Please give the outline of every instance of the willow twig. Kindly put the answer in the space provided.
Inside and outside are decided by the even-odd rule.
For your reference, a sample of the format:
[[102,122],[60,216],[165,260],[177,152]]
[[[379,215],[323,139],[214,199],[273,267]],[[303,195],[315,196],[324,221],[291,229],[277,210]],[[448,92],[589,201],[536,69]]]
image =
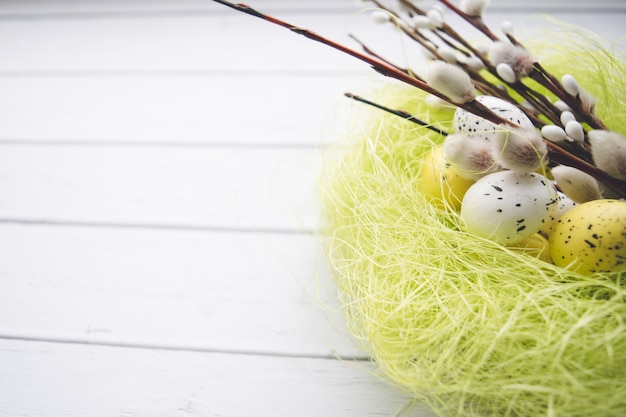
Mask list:
[[223,0],[212,0],[218,3],[285,28],[292,32],[312,40],[326,45],[369,64],[376,71],[385,76],[396,79],[437,97],[453,105],[464,109],[471,113],[497,124],[503,124],[515,127],[514,123],[502,118],[493,112],[488,108],[475,100],[464,103],[457,103],[433,88],[423,81],[397,69],[390,65],[333,41],[318,34],[308,29],[302,28],[269,15],[264,14],[256,10],[245,4],[239,3],[238,4]]
[[[364,62],[370,65],[374,70],[383,75],[398,80],[439,98],[453,105],[496,124],[501,124],[515,128],[520,127],[512,122],[499,116],[478,101],[456,102],[430,86],[425,82],[391,64],[372,57],[324,37],[312,31],[262,13],[245,4],[238,4],[223,0],[212,0],[218,3],[239,11],[259,18],[287,29],[294,33],[323,44]],[[555,162],[571,166],[591,175],[622,196],[626,196],[626,182],[612,177],[586,161],[553,143],[546,141],[551,158]],[[537,63],[531,72],[531,76],[562,99],[576,111],[580,111],[586,116],[583,120],[595,128],[603,129],[604,125],[592,115],[583,109],[579,99],[573,100],[565,93],[559,81],[546,71]],[[447,0],[438,0],[442,3],[479,29],[493,41],[499,40],[486,26],[481,18],[467,15]],[[487,63],[487,70],[497,76],[495,69],[491,64]],[[402,29],[408,34],[406,28],[402,24]]]
[[398,116],[406,120],[427,128],[443,136],[447,136],[449,134],[444,131],[433,126],[433,125],[422,120],[403,110],[395,109],[390,108],[369,100],[349,92],[344,93],[345,96],[354,100],[371,106],[387,112],[394,115]]

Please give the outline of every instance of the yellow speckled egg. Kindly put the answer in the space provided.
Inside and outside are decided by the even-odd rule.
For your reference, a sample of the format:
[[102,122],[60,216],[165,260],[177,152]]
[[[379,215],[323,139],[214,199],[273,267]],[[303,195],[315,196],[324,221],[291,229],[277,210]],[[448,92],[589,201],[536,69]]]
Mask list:
[[550,235],[550,249],[553,262],[557,265],[585,274],[617,272],[626,269],[626,202],[615,200],[604,199],[591,201],[575,207],[566,212],[557,223]]
[[527,254],[548,263],[551,263],[551,260],[548,240],[539,233],[536,233],[528,238],[516,244],[509,246],[514,249]]
[[419,191],[423,193],[432,203],[440,207],[448,205],[457,211],[461,209],[461,202],[466,191],[475,181],[462,177],[455,168],[448,163],[443,155],[443,147],[439,146],[426,153],[422,160],[422,164],[419,176]]

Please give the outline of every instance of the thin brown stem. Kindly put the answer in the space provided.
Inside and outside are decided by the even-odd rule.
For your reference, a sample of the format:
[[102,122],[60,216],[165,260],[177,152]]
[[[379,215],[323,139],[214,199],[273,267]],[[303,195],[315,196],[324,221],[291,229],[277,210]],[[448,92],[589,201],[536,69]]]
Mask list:
[[406,25],[402,20],[400,16],[394,11],[376,0],[370,0],[372,3],[382,10],[388,13],[392,16],[392,22],[396,23],[403,32],[410,38],[414,41],[418,43],[423,47],[436,58],[443,61],[443,57],[439,53],[437,47],[434,47],[426,36],[422,34],[420,30],[416,28],[411,28]]
[[388,64],[326,38],[312,31],[292,24],[269,15],[264,14],[256,10],[245,4],[237,4],[222,0],[212,0],[216,2],[239,11],[259,18],[287,29],[294,33],[323,44],[360,60],[370,65],[374,70],[383,75],[403,82],[435,96],[451,104],[462,108],[478,116],[497,124],[504,124],[511,125],[511,122],[498,116],[489,109],[475,100],[465,103],[456,103],[446,96],[431,87],[426,83]]
[[617,192],[622,196],[626,196],[626,181],[617,179],[609,175],[592,164],[565,150],[552,142],[546,141],[549,151],[550,160],[555,163],[570,166],[578,169],[590,175],[611,189]]
[[479,51],[475,48],[461,36],[450,26],[448,24],[444,23],[443,27],[439,31],[444,33],[448,36],[460,43],[463,47],[467,48],[471,53],[482,61],[484,65],[488,64],[487,58]]
[[483,21],[482,17],[478,16],[470,16],[465,13],[449,1],[447,0],[438,0],[443,4],[477,29],[487,36],[490,40],[495,41],[500,40],[489,28]]
[[410,71],[406,68],[401,67],[393,63],[374,51],[363,42],[355,36],[351,34],[347,35],[352,39],[358,44],[360,45],[364,52],[397,69],[405,73],[413,76],[421,80],[418,76]]
[[[247,14],[257,17],[287,29],[294,33],[323,44],[362,61],[368,64],[376,71],[383,75],[398,80],[435,96],[455,106],[463,109],[496,124],[502,124],[514,127],[519,127],[514,123],[501,117],[476,100],[464,103],[456,103],[421,80],[389,64],[342,45],[308,30],[268,15],[263,14],[244,4],[237,4],[222,0],[213,0],[213,1]],[[617,180],[586,161],[553,143],[546,141],[552,161],[577,168],[591,175],[621,195],[626,197],[626,181]],[[550,89],[556,89],[562,95],[563,90],[555,87],[561,84],[556,79],[556,86],[552,77],[537,64],[535,68],[531,73],[536,76],[538,82],[548,85],[552,84]],[[439,0],[453,10],[458,10],[462,17],[466,15],[446,0]],[[600,123],[589,124],[593,126],[604,126]],[[488,70],[493,73],[494,69],[489,65]],[[498,39],[492,36],[492,40]]]
[[414,13],[423,16],[425,16],[427,13],[418,7],[416,6],[411,2],[407,0],[399,0],[400,3],[405,7],[409,9]]
[[443,136],[447,136],[449,134],[442,130],[435,127],[431,124],[424,121],[418,118],[403,110],[395,109],[390,108],[369,100],[354,94],[347,92],[343,94],[349,98],[371,106],[387,112],[424,127],[429,129]]
[[[550,121],[555,124],[559,124],[560,123],[559,119],[542,101],[537,99],[537,98],[529,88],[520,81],[519,80],[514,83],[508,85],[516,92],[531,105],[534,107]],[[534,124],[538,128],[543,127],[546,123],[542,121],[538,120],[538,123]]]
[[495,97],[503,99],[507,101],[511,99],[507,92],[499,89],[495,86],[482,78],[479,74],[473,71],[465,66],[463,67],[470,76],[474,85],[478,91],[485,95],[495,96]]
[[465,57],[469,57],[473,54],[471,52],[461,47],[452,40],[458,41],[447,34],[445,30],[442,29],[440,30],[433,31],[433,34],[442,42],[449,47],[464,55]]
[[523,46],[512,34],[508,33],[506,35],[507,39],[511,42],[511,44],[518,46]]
[[579,96],[575,98],[567,93],[559,80],[543,68],[539,63],[535,63],[534,68],[529,75],[533,79],[543,86],[547,88],[561,100],[564,102],[579,116],[580,120],[586,123],[594,129],[599,129],[606,130],[607,128],[601,120],[595,115],[584,108]]

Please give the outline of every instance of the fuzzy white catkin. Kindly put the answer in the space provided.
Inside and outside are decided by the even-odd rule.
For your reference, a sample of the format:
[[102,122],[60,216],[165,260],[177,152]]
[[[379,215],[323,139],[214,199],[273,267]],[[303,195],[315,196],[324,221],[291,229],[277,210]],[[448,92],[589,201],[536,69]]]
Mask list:
[[594,113],[597,102],[597,98],[591,94],[586,90],[583,87],[579,86],[579,96],[582,103],[582,106],[584,110],[590,113]]
[[461,11],[470,16],[475,17],[481,16],[488,5],[490,0],[461,0],[459,7]]
[[546,125],[541,128],[541,133],[543,137],[551,142],[556,143],[560,143],[565,141],[567,137],[566,132],[560,126],[552,125]]
[[520,78],[527,75],[532,70],[535,60],[523,47],[502,41],[496,41],[491,46],[489,51],[490,59],[493,65],[497,66],[501,63],[506,63],[512,68],[517,78]]
[[514,31],[514,27],[513,25],[510,21],[506,20],[501,23],[501,31],[506,35],[512,35]]
[[573,201],[580,204],[601,198],[601,193],[597,181],[591,176],[575,168],[562,165],[558,165],[551,170],[557,184],[563,193]]
[[569,137],[573,139],[576,142],[582,143],[584,140],[584,131],[581,124],[575,120],[567,122],[565,126],[565,131]]
[[453,64],[457,62],[457,59],[455,51],[451,47],[445,46],[439,46],[438,51],[439,55],[447,62]]
[[445,13],[445,9],[442,4],[436,3],[432,6],[432,10],[434,10],[438,11],[442,18],[443,20]]
[[505,63],[501,63],[496,66],[496,71],[498,75],[503,80],[508,83],[514,83],[516,80],[516,75],[515,73],[509,64]]
[[566,103],[561,100],[558,100],[553,103],[555,107],[563,112],[566,111],[571,111],[571,109]]
[[496,136],[496,140],[498,148],[499,154],[497,161],[502,167],[521,173],[530,173],[536,171],[546,160],[548,150],[544,140],[535,129],[508,129]]
[[594,162],[597,167],[613,177],[622,180],[626,180],[626,138],[615,132],[604,130],[593,130],[588,133],[588,138],[591,145],[592,156]]
[[371,16],[374,22],[378,24],[384,24],[388,22],[389,22],[390,18],[389,14],[383,11],[379,10],[376,10],[371,13]]
[[456,168],[459,175],[469,179],[475,180],[489,173],[501,169],[495,161],[493,144],[491,142],[480,139],[476,137],[468,136],[462,133],[457,133],[448,135],[445,140],[443,146],[444,157]]
[[434,27],[439,28],[443,27],[444,22],[444,18],[442,12],[439,10],[434,8],[430,10],[429,10],[426,15]]
[[420,15],[416,15],[411,18],[411,21],[416,28],[421,29],[426,29],[430,30],[435,29],[435,27],[427,16]]
[[458,67],[454,65],[441,61],[433,61],[426,70],[425,79],[427,84],[449,98],[455,103],[460,104],[469,102],[474,100],[477,94],[474,86],[468,74]]
[[476,71],[478,71],[484,68],[485,68],[485,66],[482,60],[475,56],[470,56],[472,57],[467,58],[466,65],[467,63],[468,67]]
[[478,52],[483,55],[488,55],[491,45],[491,43],[490,43],[483,42],[476,45],[476,48]]
[[482,61],[477,57],[473,55],[467,56],[459,52],[456,56],[456,60],[458,64],[464,65],[473,70],[478,71],[484,68]]
[[565,126],[568,122],[577,120],[576,119],[575,116],[571,111],[569,111],[565,110],[567,111],[562,111],[560,118],[561,123]]
[[567,93],[574,97],[578,95],[579,93],[579,85],[575,78],[571,75],[569,74],[565,74],[564,76],[563,74],[561,81],[564,88]]

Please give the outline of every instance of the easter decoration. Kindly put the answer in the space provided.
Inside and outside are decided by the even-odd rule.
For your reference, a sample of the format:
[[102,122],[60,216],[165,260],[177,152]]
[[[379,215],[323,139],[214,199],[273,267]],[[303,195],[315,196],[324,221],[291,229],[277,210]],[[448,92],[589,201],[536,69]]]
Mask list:
[[[373,92],[376,102],[347,92],[357,104],[349,136],[336,153],[329,152],[321,177],[321,200],[325,221],[324,240],[350,330],[376,364],[382,377],[431,407],[440,416],[578,417],[626,415],[626,143],[623,133],[626,126],[626,66],[622,54],[604,47],[601,39],[578,30],[558,35],[567,41],[554,50],[546,50],[544,41],[535,45],[543,54],[540,60],[513,33],[512,24],[503,22],[498,35],[483,20],[486,0],[441,1],[428,7],[417,1],[367,1],[377,22],[395,28],[429,59],[420,72],[390,61],[353,36],[363,53],[244,5],[215,0],[219,3],[280,26],[352,56],[394,81]],[[486,45],[474,46],[447,23],[447,12],[466,21],[486,39]]]

